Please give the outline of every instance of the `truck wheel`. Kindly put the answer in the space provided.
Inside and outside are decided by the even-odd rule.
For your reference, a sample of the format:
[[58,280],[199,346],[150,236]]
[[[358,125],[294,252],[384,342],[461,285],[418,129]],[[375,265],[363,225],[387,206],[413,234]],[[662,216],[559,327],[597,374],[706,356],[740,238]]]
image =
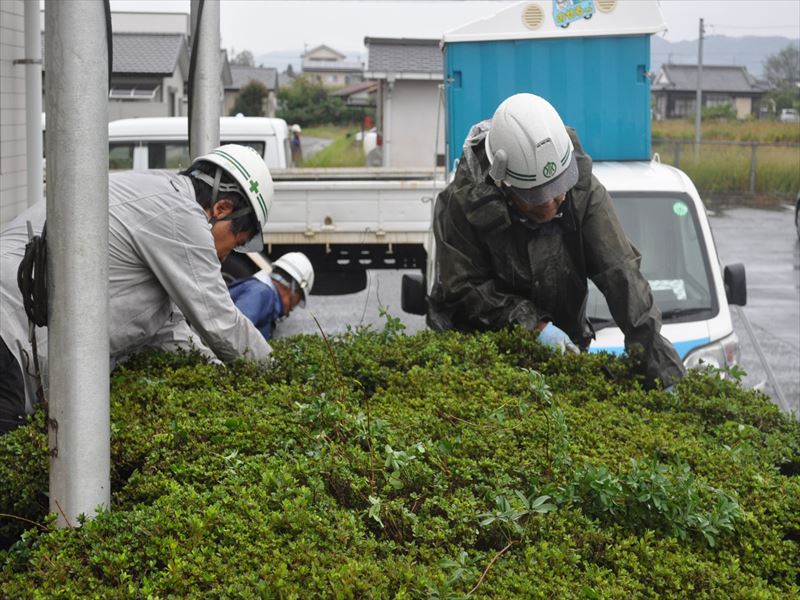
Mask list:
[[246,255],[232,251],[222,264],[222,272],[223,278],[229,287],[235,281],[251,276],[258,270],[251,260],[248,259]]

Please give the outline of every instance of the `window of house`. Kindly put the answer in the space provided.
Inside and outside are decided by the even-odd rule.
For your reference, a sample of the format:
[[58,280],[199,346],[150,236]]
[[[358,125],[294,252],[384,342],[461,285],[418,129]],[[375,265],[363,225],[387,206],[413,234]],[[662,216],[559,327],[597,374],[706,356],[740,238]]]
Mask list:
[[707,107],[713,107],[726,105],[733,104],[733,99],[729,95],[717,94],[706,94],[704,104]]
[[677,117],[686,117],[695,113],[695,98],[675,98],[673,106],[672,116]]
[[159,92],[160,86],[156,84],[137,84],[135,85],[116,85],[111,88],[109,92],[109,98],[117,100],[141,100],[150,101],[155,99],[158,92]]

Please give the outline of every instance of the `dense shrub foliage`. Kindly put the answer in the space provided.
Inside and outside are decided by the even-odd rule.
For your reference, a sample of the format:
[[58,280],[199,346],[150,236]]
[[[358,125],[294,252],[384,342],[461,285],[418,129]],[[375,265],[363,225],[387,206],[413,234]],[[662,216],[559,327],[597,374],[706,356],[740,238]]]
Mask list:
[[114,372],[112,382],[112,509],[74,529],[56,530],[46,513],[47,461],[41,416],[0,440],[0,513],[0,531],[6,550],[0,550],[0,597],[119,598],[176,597],[249,598],[788,598],[800,594],[800,426],[759,395],[713,374],[695,374],[679,383],[676,394],[644,390],[630,361],[601,355],[554,356],[523,330],[476,335],[422,333],[407,338],[392,318],[384,331],[356,331],[328,340],[309,335],[275,342],[274,367],[265,372],[245,363],[222,369],[191,356],[157,354],[139,357]]

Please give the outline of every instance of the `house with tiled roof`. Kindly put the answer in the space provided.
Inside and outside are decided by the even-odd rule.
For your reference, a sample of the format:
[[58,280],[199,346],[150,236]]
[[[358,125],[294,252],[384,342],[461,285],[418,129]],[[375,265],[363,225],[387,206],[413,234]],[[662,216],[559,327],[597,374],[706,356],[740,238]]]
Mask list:
[[368,55],[364,78],[377,81],[377,129],[382,145],[382,165],[389,167],[433,167],[444,163],[444,112],[441,88],[443,81],[443,58],[438,39],[378,38],[367,37],[365,41]]
[[133,117],[182,116],[186,114],[186,96],[185,83],[188,79],[189,65],[189,56],[185,35],[177,33],[115,33],[113,35],[113,68],[111,86],[109,93],[109,120]]
[[277,69],[271,68],[232,64],[230,68],[231,74],[231,82],[225,86],[224,95],[223,115],[230,115],[240,91],[252,81],[256,81],[264,85],[268,92],[265,103],[263,116],[274,117],[277,103],[277,92],[279,88],[279,78]]
[[[749,73],[746,67],[733,65],[702,65],[702,107],[713,107],[728,104],[734,108],[739,119],[758,114],[760,101],[769,89],[765,83],[759,81]],[[654,115],[656,119],[682,118],[689,117],[695,113],[698,70],[696,65],[663,64],[651,87],[651,91],[654,103]]]
[[347,60],[347,56],[325,45],[320,45],[304,53],[302,57],[302,74],[311,81],[323,84],[328,87],[341,87],[362,80],[363,65],[360,61]]

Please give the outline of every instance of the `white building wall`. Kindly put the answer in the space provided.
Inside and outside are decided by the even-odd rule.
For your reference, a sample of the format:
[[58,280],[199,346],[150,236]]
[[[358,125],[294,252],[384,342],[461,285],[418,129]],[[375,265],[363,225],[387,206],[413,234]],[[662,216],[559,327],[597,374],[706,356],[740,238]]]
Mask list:
[[[436,154],[444,154],[444,119],[443,104],[440,99],[439,87],[440,81],[397,80],[392,91],[391,114],[385,114],[386,118],[390,119],[389,128],[391,140],[390,167],[436,167]],[[439,129],[437,149],[434,151],[437,140],[437,112]],[[384,95],[384,111],[386,108],[386,100]]]
[[25,104],[25,65],[13,65],[14,60],[24,58],[24,0],[1,0],[0,5],[0,225],[7,223],[27,207],[26,160]]

